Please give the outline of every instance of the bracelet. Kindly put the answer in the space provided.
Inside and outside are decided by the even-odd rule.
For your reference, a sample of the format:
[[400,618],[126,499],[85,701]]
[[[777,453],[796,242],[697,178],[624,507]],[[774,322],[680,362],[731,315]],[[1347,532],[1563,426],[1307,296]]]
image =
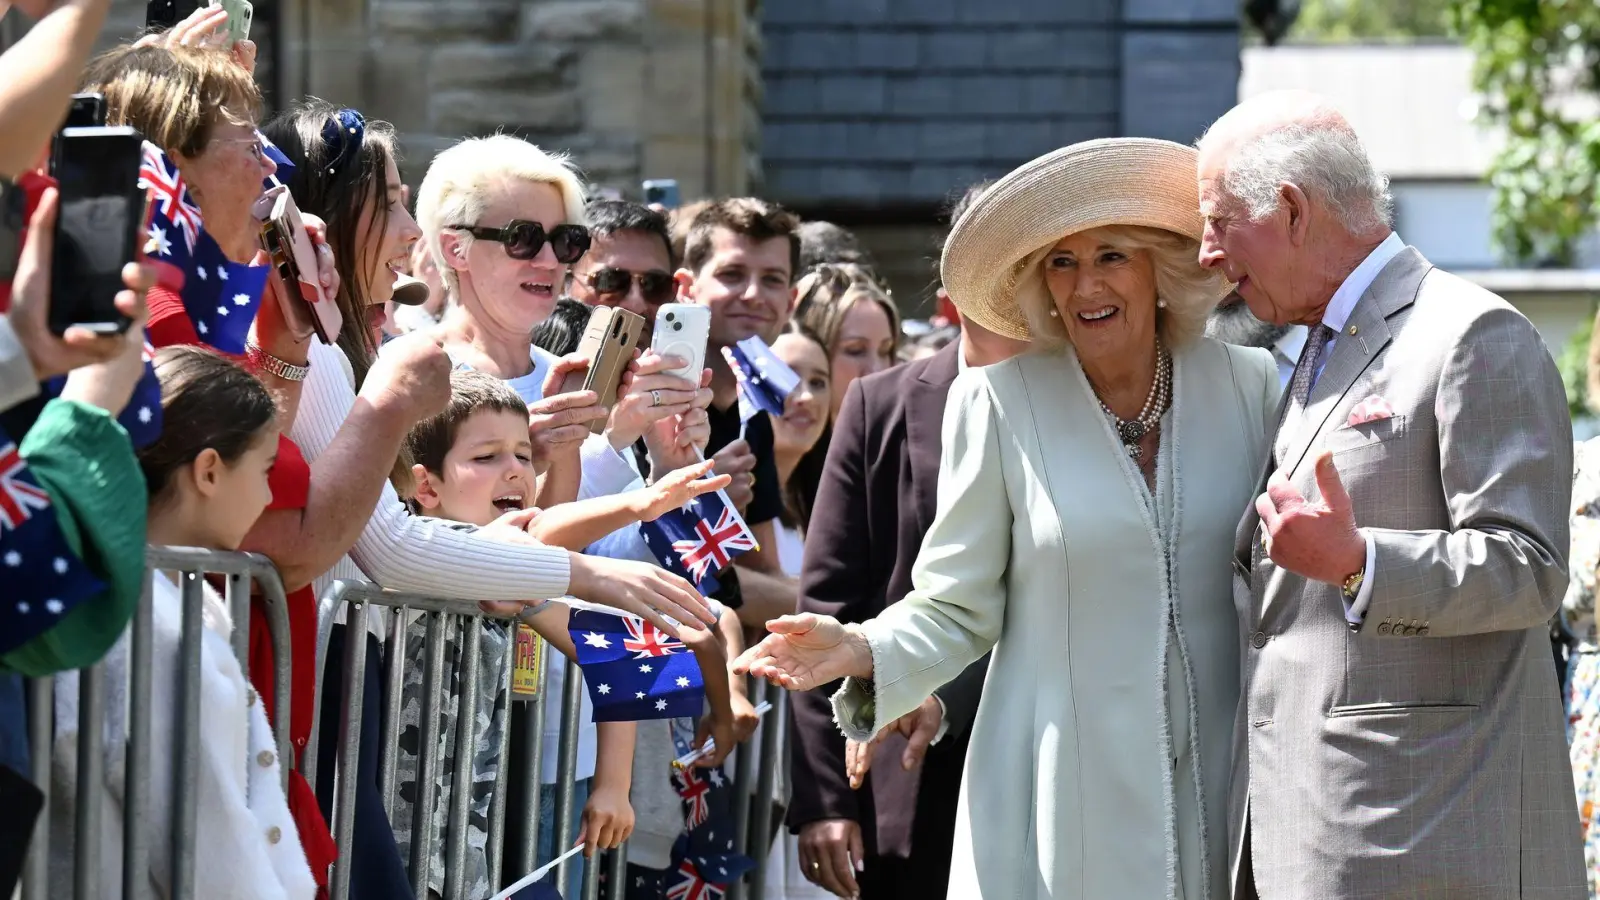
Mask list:
[[266,352],[253,342],[247,342],[246,347],[246,358],[253,368],[289,382],[303,382],[307,376],[310,368],[309,360],[306,365],[295,365]]

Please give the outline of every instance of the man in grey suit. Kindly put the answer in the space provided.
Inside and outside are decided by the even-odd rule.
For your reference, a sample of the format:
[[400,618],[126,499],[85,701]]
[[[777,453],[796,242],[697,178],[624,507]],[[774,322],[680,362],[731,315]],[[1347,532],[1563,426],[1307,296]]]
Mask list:
[[1281,93],[1253,99],[1220,119],[1200,142],[1199,185],[1206,228],[1199,261],[1225,273],[1259,319],[1309,325],[1306,345],[1287,388],[1260,498],[1241,523],[1236,544],[1236,603],[1243,627],[1242,680],[1230,821],[1237,896],[1269,898],[1577,898],[1585,889],[1573,784],[1546,628],[1564,593],[1573,444],[1564,391],[1552,359],[1531,323],[1502,299],[1433,267],[1391,230],[1387,179],[1376,173],[1348,122],[1315,95]]

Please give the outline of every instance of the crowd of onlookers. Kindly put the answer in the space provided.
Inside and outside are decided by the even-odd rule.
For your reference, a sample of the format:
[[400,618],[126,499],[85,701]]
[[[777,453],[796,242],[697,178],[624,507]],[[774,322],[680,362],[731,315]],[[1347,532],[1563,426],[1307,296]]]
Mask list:
[[[187,574],[144,571],[147,544],[259,553],[272,561],[289,596],[290,718],[278,723],[274,651],[260,597],[251,610],[248,660],[235,656],[233,608],[204,581],[196,896],[309,897],[326,888],[333,859],[348,853],[352,897],[411,897],[411,842],[433,839],[432,891],[443,892],[443,837],[410,834],[418,787],[422,666],[411,665],[398,709],[380,692],[389,657],[421,660],[425,623],[407,622],[403,647],[377,614],[363,635],[346,629],[344,608],[318,600],[337,579],[475,603],[477,640],[446,643],[442,734],[455,736],[470,646],[480,657],[475,746],[449,746],[435,777],[442,810],[457,767],[471,767],[474,792],[465,880],[468,896],[489,896],[485,822],[503,737],[526,707],[508,702],[507,648],[520,622],[572,657],[568,597],[634,614],[685,640],[704,671],[708,712],[687,728],[716,743],[701,765],[715,770],[761,723],[742,678],[729,678],[726,663],[768,619],[795,610],[805,532],[834,421],[852,381],[949,344],[954,326],[902,323],[897,302],[852,234],[751,197],[705,200],[677,210],[591,197],[577,160],[507,135],[465,139],[428,163],[415,198],[401,177],[402,147],[390,125],[315,98],[293,103],[265,121],[251,43],[229,40],[225,13],[206,7],[174,28],[89,58],[107,8],[106,0],[36,0],[19,4],[38,24],[0,59],[0,172],[26,233],[0,332],[7,457],[0,520],[7,568],[25,573],[25,590],[0,605],[0,763],[24,779],[32,771],[24,677],[55,677],[53,788],[47,810],[55,875],[70,878],[76,792],[103,794],[102,884],[120,884],[124,771],[110,764],[100,785],[75,778],[79,667],[100,662],[107,679],[106,756],[128,736],[129,623],[148,577],[153,619],[152,759],[170,759],[183,721],[175,689]],[[252,320],[241,348],[215,336],[226,310],[199,310],[156,238],[124,273],[122,332],[49,328],[55,191],[48,179],[50,146],[74,92],[100,94],[105,126],[132,126],[177,180],[172,209],[150,196],[177,231],[190,219],[230,267],[272,267],[260,298],[238,295]],[[670,870],[685,819],[671,764],[679,749],[672,720],[596,723],[583,693],[572,829],[589,849],[629,844],[629,876]],[[593,307],[619,306],[644,318],[646,349],[657,309],[666,302],[701,304],[712,311],[704,373],[689,379],[670,372],[686,362],[642,349],[628,364],[613,405],[566,384],[587,365],[575,352]],[[637,525],[721,489],[757,538],[708,598],[660,565]],[[331,343],[294,305],[305,286],[290,283],[261,243],[264,199],[286,188],[298,207],[317,266],[313,278],[342,324]],[[335,848],[329,821],[343,699],[339,669],[351,640],[367,643],[358,764],[353,846]],[[740,416],[737,381],[719,350],[757,336],[801,377],[781,416]],[[151,891],[168,891],[172,770],[157,764],[148,791]],[[553,805],[561,717],[545,717],[539,861],[558,857]],[[378,751],[389,716],[400,716],[399,809],[387,812],[379,790]],[[805,896],[793,837],[776,843],[770,896]],[[564,665],[547,662],[544,689],[561,698]],[[273,729],[287,729],[296,760],[278,761]],[[318,784],[301,777],[306,747],[316,744]],[[782,771],[772,801],[781,817],[790,778]],[[7,827],[25,848],[33,819]],[[190,263],[188,285],[210,270]]]

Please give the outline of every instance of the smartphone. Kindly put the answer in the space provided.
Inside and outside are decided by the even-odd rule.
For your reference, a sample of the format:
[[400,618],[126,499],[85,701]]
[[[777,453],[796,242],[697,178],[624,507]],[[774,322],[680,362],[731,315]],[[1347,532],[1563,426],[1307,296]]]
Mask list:
[[278,187],[269,192],[261,202],[265,205],[262,229],[262,243],[282,281],[283,289],[278,294],[287,325],[297,334],[313,333],[325,344],[334,344],[342,328],[342,317],[335,299],[325,293],[317,277],[316,254],[292,196],[286,187]]
[[117,294],[124,290],[122,271],[126,264],[138,260],[146,226],[146,191],[138,185],[143,138],[134,128],[124,127],[65,128],[60,134],[58,166],[59,204],[53,260],[49,325],[58,335],[74,324],[102,334],[123,333],[131,322],[114,307]]
[[69,109],[63,128],[97,127],[106,125],[106,111],[103,94],[91,93],[74,93],[70,99]]
[[230,44],[241,41],[248,40],[253,19],[253,5],[247,0],[212,0],[210,5],[223,7],[228,13],[228,26],[230,34]]
[[653,332],[651,348],[656,354],[677,356],[688,361],[685,366],[663,371],[686,379],[698,385],[704,367],[704,359],[709,333],[710,307],[695,304],[667,303],[658,308]]
[[642,184],[645,205],[660,205],[668,209],[677,209],[681,204],[681,200],[678,182],[674,179],[645,180]]
[[147,30],[155,31],[170,29],[192,13],[203,4],[206,0],[148,0],[147,6],[146,23]]
[[[561,387],[562,394],[584,389],[595,391],[598,396],[598,404],[609,410],[615,403],[619,383],[630,361],[644,325],[643,317],[621,308],[597,307],[592,311],[577,352],[590,361],[586,372],[570,374]],[[591,422],[591,430],[597,434],[603,433],[607,423],[604,418]]]

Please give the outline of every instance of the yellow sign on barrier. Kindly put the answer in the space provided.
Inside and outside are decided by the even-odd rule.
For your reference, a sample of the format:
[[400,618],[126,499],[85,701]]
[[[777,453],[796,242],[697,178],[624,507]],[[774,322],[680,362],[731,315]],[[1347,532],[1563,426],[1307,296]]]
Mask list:
[[542,665],[543,640],[528,624],[518,623],[516,630],[515,662],[511,683],[512,695],[528,698],[535,698],[539,694]]

